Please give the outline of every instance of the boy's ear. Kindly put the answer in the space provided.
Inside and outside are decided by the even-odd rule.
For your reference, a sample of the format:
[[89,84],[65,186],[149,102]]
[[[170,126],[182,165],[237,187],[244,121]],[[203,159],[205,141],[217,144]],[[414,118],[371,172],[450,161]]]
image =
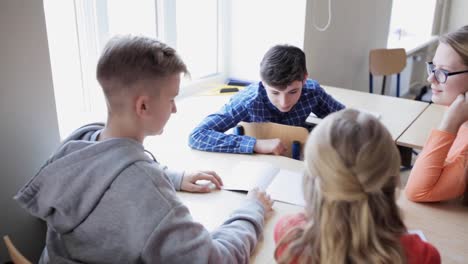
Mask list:
[[305,83],[308,78],[308,74],[307,72],[304,76],[303,84],[304,83]]
[[149,97],[146,95],[141,95],[136,98],[134,108],[135,106],[135,111],[138,116],[144,116],[148,114],[149,108]]

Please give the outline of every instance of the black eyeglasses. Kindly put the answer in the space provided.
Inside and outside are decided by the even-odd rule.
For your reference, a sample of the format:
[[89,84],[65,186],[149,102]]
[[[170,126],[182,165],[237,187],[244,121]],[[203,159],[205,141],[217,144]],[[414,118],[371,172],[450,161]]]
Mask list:
[[435,69],[435,65],[431,62],[426,62],[426,67],[428,75],[434,74],[434,76],[437,81],[437,82],[442,84],[446,82],[449,75],[450,76],[464,73],[468,73],[468,70],[453,72],[449,72],[445,70],[439,69]]

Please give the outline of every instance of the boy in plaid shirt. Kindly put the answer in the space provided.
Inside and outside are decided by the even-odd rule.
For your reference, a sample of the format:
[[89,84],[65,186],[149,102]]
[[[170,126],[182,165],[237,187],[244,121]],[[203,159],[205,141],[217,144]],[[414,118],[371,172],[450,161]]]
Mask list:
[[240,122],[271,122],[280,124],[306,127],[306,120],[312,111],[317,117],[322,118],[333,112],[343,109],[345,106],[334,99],[321,88],[317,81],[308,79],[305,55],[301,49],[290,45],[277,45],[268,50],[261,62],[260,67],[261,82],[251,85],[235,95],[217,112],[206,117],[191,133],[189,139],[189,144],[192,148],[206,151],[236,153],[257,153],[282,155],[287,149],[280,139],[257,139],[243,135],[225,134],[226,131],[234,127]]

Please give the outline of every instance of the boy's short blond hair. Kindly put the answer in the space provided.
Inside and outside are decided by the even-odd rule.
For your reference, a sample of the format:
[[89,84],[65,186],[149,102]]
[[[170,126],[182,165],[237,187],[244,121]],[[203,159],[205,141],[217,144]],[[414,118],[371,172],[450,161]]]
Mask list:
[[[188,74],[187,68],[185,64],[173,48],[157,40],[141,36],[133,36],[127,35],[114,37],[110,39],[104,48],[97,65],[97,79],[103,89],[104,94],[109,102],[111,97],[122,92],[133,92],[125,90],[132,89],[135,84],[150,81],[156,81],[172,75],[181,73]],[[147,91],[150,92],[159,92],[157,91]]]

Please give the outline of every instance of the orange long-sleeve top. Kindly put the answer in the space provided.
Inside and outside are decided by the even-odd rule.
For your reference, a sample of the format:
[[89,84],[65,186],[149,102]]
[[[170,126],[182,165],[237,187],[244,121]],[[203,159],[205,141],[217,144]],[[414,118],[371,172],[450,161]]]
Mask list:
[[444,131],[433,129],[431,133],[414,165],[410,175],[405,189],[406,195],[410,200],[418,202],[430,202],[447,200],[459,197],[464,193],[467,187],[468,145],[468,126],[462,125],[456,135]]

